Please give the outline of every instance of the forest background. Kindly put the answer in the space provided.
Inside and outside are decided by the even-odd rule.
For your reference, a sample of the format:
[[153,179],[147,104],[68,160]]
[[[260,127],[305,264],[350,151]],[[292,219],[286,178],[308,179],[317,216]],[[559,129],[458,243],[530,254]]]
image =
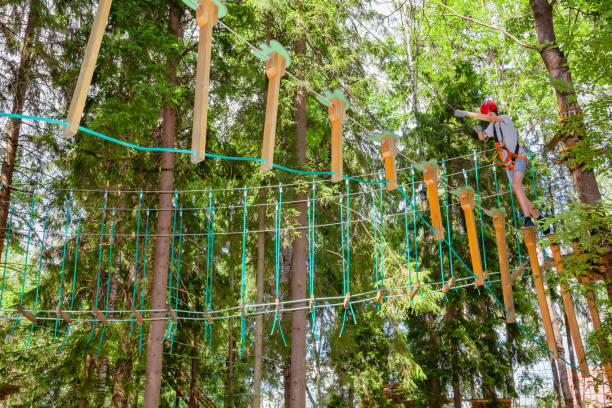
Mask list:
[[[572,253],[572,240],[580,239],[581,252],[567,259],[564,281],[573,291],[590,367],[611,359],[610,276],[581,285],[575,277],[597,275],[590,266],[610,241],[610,145],[612,9],[609,1],[391,1],[387,2],[250,0],[226,2],[230,13],[221,20],[252,44],[276,38],[291,53],[294,79],[285,77],[281,83],[275,163],[306,171],[329,171],[330,131],[327,110],[310,90],[343,89],[351,105],[345,125],[344,170],[346,174],[376,181],[382,169],[379,144],[368,137],[387,128],[398,135],[398,181],[428,220],[426,195],[420,171],[412,178],[413,163],[431,159],[444,160],[447,190],[438,189],[455,250],[465,260],[470,259],[462,210],[451,191],[465,183],[476,186],[474,150],[477,154],[479,192],[483,209],[498,206],[496,188],[508,213],[510,265],[515,268],[526,260],[526,249],[511,228],[518,221],[503,169],[497,168],[497,183],[489,159],[494,152],[477,140],[472,128],[477,122],[453,117],[453,108],[476,111],[484,98],[491,98],[512,118],[531,153],[533,174],[525,175],[528,193],[552,222],[565,252]],[[298,229],[307,225],[306,199],[312,194],[312,177],[277,171],[262,174],[257,163],[212,159],[193,165],[186,154],[143,153],[79,133],[72,139],[63,139],[60,125],[1,117],[4,155],[0,200],[3,282],[1,337],[10,340],[0,346],[0,389],[13,406],[141,406],[144,397],[148,322],[142,326],[129,320],[93,330],[90,323],[67,325],[54,319],[35,326],[22,321],[13,329],[16,305],[52,310],[59,305],[81,311],[106,302],[107,310],[129,310],[135,302],[150,308],[153,271],[163,265],[155,246],[177,241],[165,252],[178,282],[168,300],[183,310],[223,309],[237,306],[243,290],[247,304],[275,303],[277,279],[281,300],[309,298],[308,238]],[[352,406],[364,400],[384,406],[384,385],[392,383],[429,406],[442,406],[441,395],[491,399],[537,393],[538,379],[532,367],[551,367],[555,387],[540,394],[541,403],[573,404],[577,396],[571,391],[577,374],[560,362],[548,363],[545,351],[515,325],[508,324],[493,297],[468,285],[444,296],[425,287],[422,296],[389,298],[380,308],[375,302],[356,304],[343,326],[344,307],[317,307],[315,332],[305,311],[281,314],[285,340],[273,329],[273,313],[248,317],[242,329],[240,316],[216,320],[211,329],[198,320],[179,322],[164,347],[160,406],[192,405],[205,395],[220,406]],[[178,1],[125,1],[113,3],[81,126],[140,146],[190,148],[198,33],[193,11]],[[64,119],[72,96],[97,4],[93,1],[3,0],[0,5],[0,112]],[[470,274],[433,241],[431,233],[398,193],[382,192],[378,185],[350,183],[350,293],[374,292],[384,266],[386,287],[407,285],[407,281],[439,282],[453,274],[471,284]],[[230,156],[260,157],[267,82],[263,63],[252,55],[250,46],[219,24],[214,30],[207,152]],[[339,199],[348,186],[318,177],[313,271],[315,296],[345,298]],[[527,273],[514,284],[516,311],[526,329],[545,344],[532,278]],[[558,324],[558,342],[565,359],[577,365],[567,330],[556,272],[546,271],[549,300]],[[491,218],[482,213],[482,238],[490,271],[499,271]],[[545,146],[558,134],[580,138],[568,161]],[[580,123],[560,124],[558,112],[561,97],[581,107]],[[593,331],[585,298],[586,290],[595,291],[603,329]],[[548,11],[557,41],[548,43],[533,18]],[[284,185],[279,250],[275,251],[275,203],[279,201],[279,183]],[[159,217],[176,207],[172,240],[159,229]],[[576,168],[596,174],[590,185],[575,190],[572,174]],[[215,243],[210,243],[209,189],[213,189]],[[560,51],[567,61],[554,68],[547,52]],[[148,228],[148,250],[135,235]],[[243,186],[248,188],[246,222],[243,218]],[[571,81],[554,75],[571,70]],[[243,264],[243,221],[247,227]],[[501,299],[499,281],[491,286]],[[279,277],[274,276],[277,251]]]

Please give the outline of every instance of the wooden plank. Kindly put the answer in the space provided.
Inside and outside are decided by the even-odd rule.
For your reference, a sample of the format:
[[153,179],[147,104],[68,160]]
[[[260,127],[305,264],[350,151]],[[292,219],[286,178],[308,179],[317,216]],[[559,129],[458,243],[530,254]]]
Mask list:
[[106,316],[102,313],[100,311],[97,307],[94,306],[92,309],[91,314],[95,316],[103,325],[106,325],[107,323]]
[[205,159],[208,105],[209,101],[209,86],[213,29],[218,21],[218,6],[211,0],[199,0],[196,12],[196,20],[199,27],[199,36],[194,103],[191,150],[197,152],[191,156],[191,163],[199,163]]
[[102,40],[107,23],[112,0],[99,0],[98,6],[89,38],[84,58],[82,63],[80,72],[67,117],[67,121],[70,125],[64,129],[64,137],[72,137],[77,133],[87,96],[97,59]]
[[502,285],[502,291],[504,303],[504,307],[510,315],[509,317],[506,313],[506,323],[513,323],[516,321],[514,300],[513,299],[512,284],[507,253],[507,243],[505,235],[506,231],[505,210],[501,209],[495,209],[492,213],[493,222],[496,235],[497,249]]
[[377,293],[376,300],[376,302],[381,303],[383,302],[385,291],[385,287],[384,285],[380,287]]
[[526,261],[519,265],[519,267],[512,273],[511,278],[513,283],[518,277],[522,276],[524,270],[527,265],[528,265],[529,261]]
[[386,180],[392,182],[386,184],[387,191],[391,191],[397,188],[397,183],[396,164],[395,164],[397,153],[397,148],[396,141],[391,132],[386,131],[381,139],[381,153],[384,161],[385,171]]
[[551,242],[550,246],[553,256],[559,278],[563,302],[569,326],[570,332],[574,345],[579,364],[580,369],[583,370],[582,375],[584,377],[589,377],[589,371],[588,364],[585,358],[584,348],[578,325],[574,307],[569,289],[566,286],[562,277],[563,265],[559,245]]
[[174,323],[178,323],[178,317],[176,313],[170,305],[166,305],[167,309],[171,319]]
[[538,301],[541,312],[548,348],[553,353],[549,355],[551,359],[558,359],[558,352],[554,335],[550,313],[547,303],[544,285],[536,250],[536,243],[535,228],[523,228],[522,230],[525,242],[529,255]]
[[328,108],[328,112],[331,123],[332,138],[331,145],[331,170],[334,174],[331,179],[333,183],[343,180],[343,141],[342,124],[346,117],[346,103],[337,97],[333,97],[330,101]]
[[420,285],[420,281],[417,281],[413,287],[411,292],[410,295],[410,299],[413,300],[415,296],[419,293]]
[[350,305],[349,306],[350,298],[350,292],[347,292],[345,296],[344,303],[344,308],[347,309],[348,309]]
[[480,252],[480,247],[476,230],[475,220],[473,211],[474,209],[474,191],[467,187],[459,190],[459,194],[461,205],[465,216],[466,228],[468,235],[468,241],[470,252],[473,272],[476,276],[475,284],[478,287],[484,284],[482,264]]
[[213,322],[212,319],[211,315],[207,308],[204,308],[204,314],[208,323],[212,325]]
[[424,179],[426,186],[432,224],[436,232],[434,235],[434,240],[439,241],[444,239],[445,230],[442,224],[442,220],[437,189],[438,187],[438,167],[436,161],[428,162],[422,164]]
[[28,311],[24,310],[21,306],[17,306],[17,310],[19,314],[25,317],[33,323],[37,323],[37,319],[34,314]]
[[69,314],[64,311],[63,311],[58,307],[56,307],[56,314],[62,318],[66,323],[70,324],[71,322],[71,318]]
[[281,78],[285,75],[285,58],[277,52],[272,52],[266,62],[266,74],[269,80],[268,85],[267,100],[262,151],[262,159],[266,160],[260,165],[263,172],[271,170],[273,166],[276,127],[277,123],[278,105],[279,100],[280,82]]
[[455,277],[453,275],[450,280],[447,281],[442,290],[442,294],[447,294],[451,288],[455,285],[456,281]]

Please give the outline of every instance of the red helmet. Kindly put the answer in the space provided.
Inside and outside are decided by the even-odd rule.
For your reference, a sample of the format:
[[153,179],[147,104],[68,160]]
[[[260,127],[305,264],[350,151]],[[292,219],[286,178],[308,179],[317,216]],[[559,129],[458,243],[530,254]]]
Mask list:
[[483,102],[480,108],[480,112],[483,114],[487,114],[497,109],[497,106],[493,101],[489,100],[485,100],[487,101]]

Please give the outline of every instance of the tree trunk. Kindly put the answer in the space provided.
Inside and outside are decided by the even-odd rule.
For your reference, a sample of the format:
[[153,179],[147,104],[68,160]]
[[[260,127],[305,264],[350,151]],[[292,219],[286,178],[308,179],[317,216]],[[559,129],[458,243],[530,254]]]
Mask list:
[[89,402],[87,396],[89,387],[89,383],[91,379],[92,373],[94,366],[94,359],[91,354],[86,354],[83,366],[83,371],[79,394],[79,408],[89,408]]
[[[26,94],[30,83],[30,72],[31,66],[34,60],[35,53],[33,47],[33,36],[39,22],[39,11],[40,5],[38,0],[31,0],[23,40],[23,45],[19,65],[16,71],[12,86],[14,88],[12,114],[23,114]],[[9,121],[4,158],[0,175],[0,253],[2,253],[7,229],[7,221],[9,209],[15,162],[18,150],[20,131],[22,120],[17,118],[11,118]]]
[[[573,343],[569,327],[569,323],[567,315],[563,308],[563,313],[566,330],[566,338],[568,346],[568,351],[570,363],[573,366],[577,366],[575,360],[574,356]],[[583,404],[580,392],[580,382],[578,376],[577,370],[572,369],[571,372],[572,380],[574,387],[574,393],[577,407],[582,408]]]
[[[172,218],[172,202],[174,154],[170,152],[161,152],[161,165],[160,188],[157,225],[153,273],[152,296],[152,309],[165,309],[170,249],[170,241]],[[145,379],[144,408],[157,408],[159,404],[161,383],[163,348],[162,339],[166,325],[167,314],[163,312],[152,312],[151,317],[158,320],[152,320],[150,324],[148,343]],[[173,148],[176,131],[176,125],[177,113],[168,100],[162,107],[162,124],[161,141],[162,147]],[[170,2],[168,31],[170,36],[176,36],[182,42],[182,32],[179,19],[179,14]],[[179,60],[179,56],[166,62],[166,82],[174,87],[178,84],[176,72]]]
[[[306,310],[292,311],[291,344],[291,375],[290,408],[304,408],[306,403]],[[293,300],[306,299],[306,279],[307,241],[305,230],[307,219],[307,207],[306,203],[307,193],[302,192],[297,194],[296,208],[298,212],[296,228],[304,227],[296,235],[293,245],[291,284],[291,295]],[[294,100],[295,106],[294,116],[296,124],[297,153],[299,166],[303,166],[306,162],[306,133],[307,127],[306,104],[306,88],[299,87]],[[295,53],[296,57],[304,53],[306,48],[306,39],[302,38],[295,43]],[[292,304],[296,308],[306,307],[306,302]]]
[[285,364],[282,369],[283,374],[284,396],[284,407],[286,408],[290,408],[291,390],[290,385],[291,387],[291,379],[290,362],[289,364]]
[[553,385],[555,393],[555,397],[556,405],[557,408],[563,408],[562,406],[562,402],[561,393],[558,375],[556,360],[552,359],[550,359],[553,381]]
[[192,343],[193,347],[192,354],[194,358],[191,359],[190,382],[188,405],[191,408],[198,408],[198,397],[203,397],[199,395],[198,396],[197,383],[199,375],[198,359],[196,358],[197,354],[197,348],[195,342]]
[[[576,110],[580,111],[568,63],[564,54],[560,49],[557,43],[553,18],[553,6],[546,0],[529,0],[533,12],[536,34],[540,47],[539,52],[552,79],[559,109],[563,110],[569,103],[576,103]],[[584,170],[583,166],[573,166],[569,168],[572,173],[580,201],[586,204],[595,204],[602,199],[593,170]],[[575,129],[561,129],[565,133],[573,135],[566,141],[566,145],[570,146],[580,140],[581,134],[576,129],[584,129],[584,123],[580,116],[576,116],[576,120],[570,125]]]
[[[261,405],[261,385],[262,371],[263,349],[263,314],[256,314],[255,344],[255,354],[253,384],[253,394],[251,402],[251,408],[259,408]],[[265,232],[258,232],[257,277],[257,285],[256,304],[263,304],[265,257]],[[265,207],[260,205],[258,217],[258,231],[265,231]],[[257,312],[260,313],[264,307],[257,307]],[[262,197],[263,195],[263,190],[260,190]]]

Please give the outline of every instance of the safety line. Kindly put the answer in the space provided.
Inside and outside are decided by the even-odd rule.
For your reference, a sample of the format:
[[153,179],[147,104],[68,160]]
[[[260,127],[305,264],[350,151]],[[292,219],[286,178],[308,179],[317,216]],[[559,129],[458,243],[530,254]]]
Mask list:
[[[141,192],[139,196],[138,202],[137,215],[137,227],[135,249],[134,276],[133,283],[132,304],[132,308],[135,308],[137,283],[138,267],[139,244],[140,230],[141,206],[143,193]],[[130,339],[132,336],[133,332],[134,314],[132,314],[132,320],[130,323]]]
[[[60,308],[61,300],[63,285],[64,271],[66,255],[67,240],[68,230],[70,223],[70,213],[72,202],[72,193],[70,193],[69,198],[68,208],[66,218],[66,225],[64,235],[63,255],[62,258],[61,275],[58,299],[57,306],[58,310]],[[57,337],[57,328],[59,321],[59,313],[56,318],[54,333],[54,342]]]
[[[100,280],[101,264],[103,245],[103,240],[104,222],[105,218],[107,201],[108,194],[109,193],[105,192],[104,197],[104,209],[102,215],[101,230],[100,235],[99,250],[99,254],[97,276],[97,280],[96,293],[95,306],[97,309],[98,305],[99,296]],[[94,313],[93,325],[88,339],[86,344],[89,344],[96,326],[97,317]]]

